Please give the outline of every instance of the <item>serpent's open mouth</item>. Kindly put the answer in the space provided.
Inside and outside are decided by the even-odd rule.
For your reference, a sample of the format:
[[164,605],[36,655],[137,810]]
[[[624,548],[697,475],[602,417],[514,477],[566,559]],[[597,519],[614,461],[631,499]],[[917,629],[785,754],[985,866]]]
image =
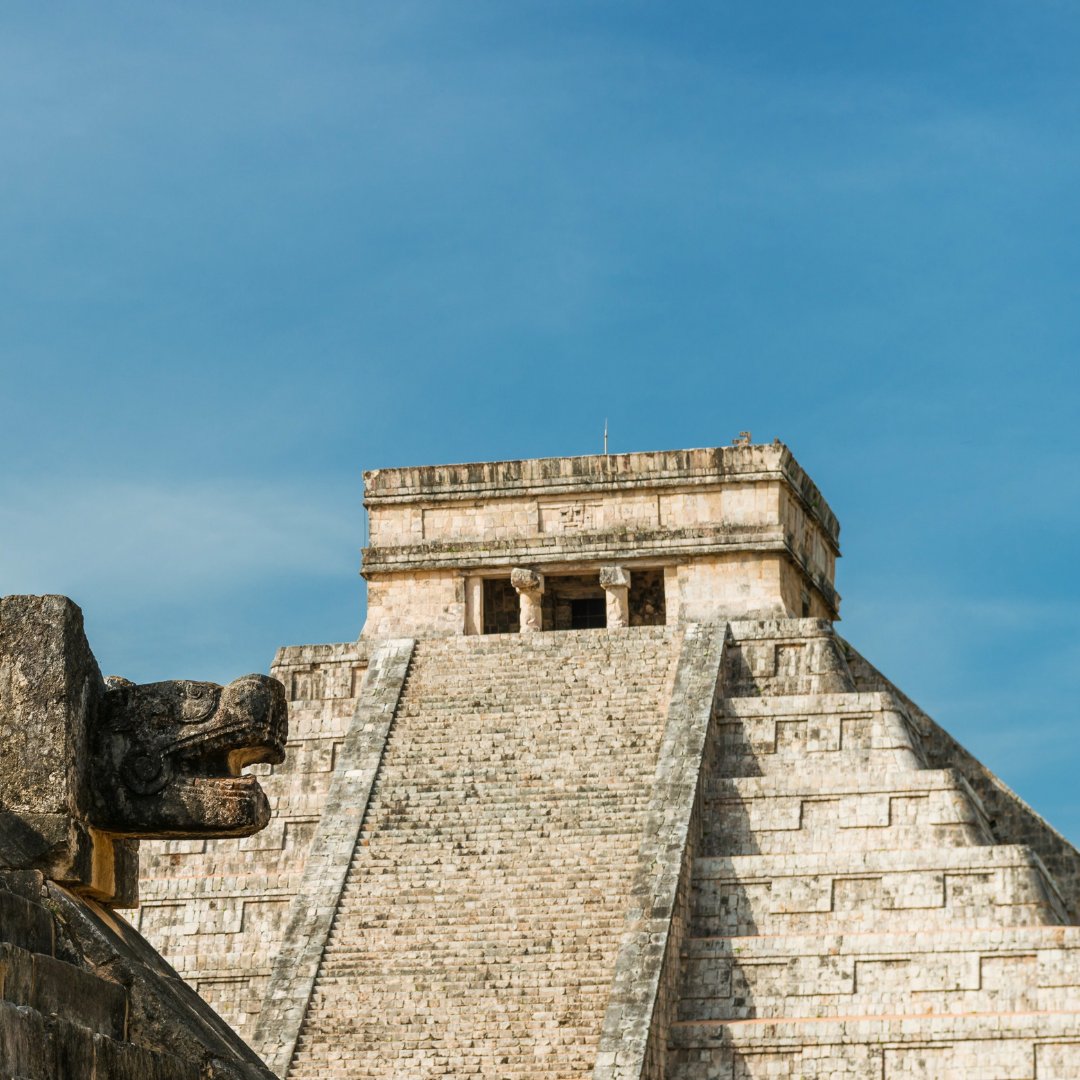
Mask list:
[[183,756],[179,761],[181,777],[193,780],[204,779],[213,780],[230,779],[255,781],[254,777],[243,775],[242,770],[249,765],[265,763],[278,765],[285,760],[284,740],[267,740],[252,743],[248,745],[213,748],[199,748],[199,752]]
[[283,685],[265,676],[250,674],[224,686],[178,681],[143,686],[128,684],[110,689],[99,738],[102,759],[115,764],[116,781],[112,802],[100,816],[101,826],[123,836],[246,836],[266,826],[270,817],[270,803],[256,776],[250,766],[283,763],[288,729],[288,711]]

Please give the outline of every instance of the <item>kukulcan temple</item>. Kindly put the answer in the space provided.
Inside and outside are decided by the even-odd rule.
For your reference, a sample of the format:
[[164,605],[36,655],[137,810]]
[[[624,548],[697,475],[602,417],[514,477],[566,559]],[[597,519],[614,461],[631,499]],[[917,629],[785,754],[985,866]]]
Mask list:
[[[70,600],[9,596],[0,609],[0,848],[0,1076],[118,1080],[432,1080],[449,1077],[519,1080],[1076,1080],[1080,1075],[1080,853],[837,633],[839,521],[786,446],[745,441],[717,448],[386,469],[365,473],[367,616],[356,641],[281,647],[267,676],[247,675],[224,687],[187,681],[140,686],[100,676]],[[28,750],[46,740],[47,762]]]

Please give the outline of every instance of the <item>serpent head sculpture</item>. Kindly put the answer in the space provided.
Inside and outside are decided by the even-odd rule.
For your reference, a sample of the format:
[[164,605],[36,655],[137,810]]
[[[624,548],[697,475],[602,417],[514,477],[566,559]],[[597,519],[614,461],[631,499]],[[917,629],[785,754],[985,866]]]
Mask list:
[[115,677],[108,679],[91,731],[91,753],[98,778],[93,787],[92,823],[101,830],[132,837],[202,836],[207,837],[246,836],[264,828],[270,818],[270,805],[255,776],[243,774],[245,765],[283,762],[287,728],[287,711],[284,689],[278,681],[261,675],[247,675],[224,686],[206,682],[177,680],[139,685]]

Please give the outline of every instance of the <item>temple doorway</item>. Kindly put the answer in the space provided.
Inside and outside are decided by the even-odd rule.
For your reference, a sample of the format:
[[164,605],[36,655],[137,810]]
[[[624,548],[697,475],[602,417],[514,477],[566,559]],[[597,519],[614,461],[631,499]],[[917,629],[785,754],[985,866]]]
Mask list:
[[600,629],[606,627],[606,599],[597,574],[577,575],[547,576],[542,603],[544,630]]

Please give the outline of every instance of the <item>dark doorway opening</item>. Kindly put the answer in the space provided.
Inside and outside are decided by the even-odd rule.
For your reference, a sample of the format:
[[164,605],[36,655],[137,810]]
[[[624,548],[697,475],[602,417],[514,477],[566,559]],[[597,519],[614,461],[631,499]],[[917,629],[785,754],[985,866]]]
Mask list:
[[516,633],[520,631],[520,602],[516,591],[511,584],[509,578],[498,578],[483,580],[483,634]]
[[563,630],[601,628],[606,627],[606,603],[604,590],[600,587],[598,572],[581,575],[548,575],[542,601],[544,630]]
[[666,621],[664,577],[663,569],[634,569],[631,573],[631,582],[629,594],[629,621],[631,626],[665,625]]
[[606,603],[604,598],[580,598],[570,600],[570,629],[577,630],[583,629],[606,628]]

